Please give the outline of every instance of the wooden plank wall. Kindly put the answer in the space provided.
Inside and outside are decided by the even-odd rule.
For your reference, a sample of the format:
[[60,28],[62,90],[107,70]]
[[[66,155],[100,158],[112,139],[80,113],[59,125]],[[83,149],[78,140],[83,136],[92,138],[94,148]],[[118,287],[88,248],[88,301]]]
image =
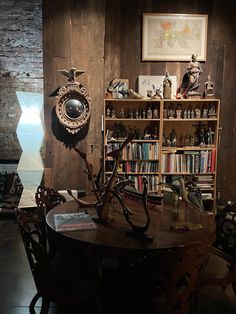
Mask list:
[[[47,97],[53,90],[65,83],[65,79],[56,72],[61,67],[68,69],[72,66],[86,70],[85,74],[80,77],[80,81],[88,88],[92,101],[92,116],[88,137],[79,145],[90,154],[90,144],[101,145],[101,118],[105,86],[110,79],[116,75],[120,77],[129,79],[130,87],[137,90],[138,75],[164,75],[167,69],[171,75],[177,75],[180,83],[188,62],[141,62],[141,52],[142,12],[174,13],[208,14],[208,28],[207,61],[202,63],[201,92],[208,73],[215,84],[215,96],[221,98],[222,102],[221,121],[222,131],[218,168],[218,185],[222,201],[229,200],[236,200],[235,186],[236,164],[234,156],[236,152],[236,143],[233,139],[236,134],[236,94],[234,74],[236,63],[234,56],[236,45],[234,38],[236,27],[234,21],[235,17],[232,0],[225,5],[224,0],[196,0],[192,1],[182,0],[162,0],[158,1],[152,0],[143,1],[139,0],[100,0],[72,0],[68,1],[56,0],[44,0],[44,81],[46,129],[46,163],[45,182],[56,188],[68,187],[75,188],[84,186],[84,176],[80,175],[82,166],[74,152],[68,150],[52,136],[50,122],[50,113],[54,104],[54,99]],[[100,149],[96,148],[90,158],[97,172],[99,166]]]

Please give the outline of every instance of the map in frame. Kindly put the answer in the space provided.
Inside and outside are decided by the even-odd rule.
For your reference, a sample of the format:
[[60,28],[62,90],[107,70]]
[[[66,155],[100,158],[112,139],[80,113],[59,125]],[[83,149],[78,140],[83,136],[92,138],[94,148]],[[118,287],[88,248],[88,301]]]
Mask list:
[[198,61],[206,61],[207,31],[208,15],[178,14],[167,14],[145,13],[143,15],[143,25],[142,48],[142,61],[189,61],[192,54],[196,54]]

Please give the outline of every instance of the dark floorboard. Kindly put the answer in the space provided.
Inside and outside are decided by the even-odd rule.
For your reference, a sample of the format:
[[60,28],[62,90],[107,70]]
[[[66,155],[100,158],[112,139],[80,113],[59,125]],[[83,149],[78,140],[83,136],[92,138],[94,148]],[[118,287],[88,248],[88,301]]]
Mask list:
[[[22,242],[18,228],[18,226],[13,218],[0,217],[0,314],[28,314],[29,311],[28,307],[32,298],[35,294],[36,290]],[[230,288],[226,289],[225,291],[221,289],[211,289],[209,288],[202,291],[199,298],[199,314],[236,314],[236,298]],[[56,308],[53,304],[48,314],[58,314]],[[40,314],[40,303],[38,303],[36,309],[36,314]],[[87,314],[85,313],[77,312],[72,314]]]

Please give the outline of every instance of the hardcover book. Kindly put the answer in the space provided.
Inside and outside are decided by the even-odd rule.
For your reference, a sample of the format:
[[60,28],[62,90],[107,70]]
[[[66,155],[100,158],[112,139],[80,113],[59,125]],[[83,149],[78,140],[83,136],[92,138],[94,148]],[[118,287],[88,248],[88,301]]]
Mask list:
[[97,228],[96,224],[95,224],[90,215],[85,213],[86,212],[81,212],[77,213],[70,213],[54,214],[54,222],[56,231],[63,231],[82,230],[80,231],[87,230],[93,230]]

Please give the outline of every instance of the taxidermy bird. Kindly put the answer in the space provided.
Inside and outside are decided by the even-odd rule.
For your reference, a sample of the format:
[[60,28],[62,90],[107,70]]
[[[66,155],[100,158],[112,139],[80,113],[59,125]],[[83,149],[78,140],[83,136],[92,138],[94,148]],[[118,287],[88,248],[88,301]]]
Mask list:
[[184,201],[195,209],[198,210],[199,213],[203,214],[204,208],[202,200],[201,192],[200,190],[197,186],[195,182],[191,181],[185,184],[183,176],[178,179],[180,183],[180,196]]
[[65,70],[58,70],[59,72],[68,77],[68,81],[74,81],[76,77],[84,73],[86,71],[80,70],[75,69],[77,68],[71,68],[69,71]]

